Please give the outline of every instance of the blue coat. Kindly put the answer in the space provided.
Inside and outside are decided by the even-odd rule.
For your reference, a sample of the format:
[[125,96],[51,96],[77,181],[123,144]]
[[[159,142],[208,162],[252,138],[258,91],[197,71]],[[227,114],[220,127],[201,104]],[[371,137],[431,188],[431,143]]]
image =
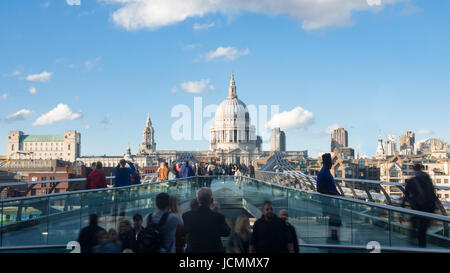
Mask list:
[[185,178],[189,177],[194,176],[193,170],[191,166],[189,165],[183,165],[181,166],[180,175],[179,173],[180,177],[181,178]]
[[335,184],[334,179],[329,169],[324,168],[323,167],[319,173],[318,172],[317,179],[317,187],[318,191],[322,193],[331,194],[333,193],[338,194],[338,192]]
[[117,187],[121,187],[131,185],[131,179],[130,175],[135,172],[135,168],[133,163],[129,163],[130,168],[120,168],[120,164],[117,165],[114,169],[115,178],[115,182],[114,186]]

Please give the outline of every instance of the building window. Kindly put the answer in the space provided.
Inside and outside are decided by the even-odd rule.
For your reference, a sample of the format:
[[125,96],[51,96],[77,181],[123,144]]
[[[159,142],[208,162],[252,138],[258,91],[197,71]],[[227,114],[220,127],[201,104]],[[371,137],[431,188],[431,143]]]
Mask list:
[[438,184],[442,183],[441,182],[441,179],[437,179],[436,182]]
[[444,184],[448,184],[449,180],[448,179],[444,179]]

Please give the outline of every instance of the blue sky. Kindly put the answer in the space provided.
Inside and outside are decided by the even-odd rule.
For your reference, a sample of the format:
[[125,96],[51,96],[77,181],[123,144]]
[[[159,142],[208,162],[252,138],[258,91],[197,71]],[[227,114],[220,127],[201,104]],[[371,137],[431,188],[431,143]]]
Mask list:
[[[21,130],[28,134],[61,134],[68,128],[82,133],[82,155],[121,155],[130,143],[134,154],[142,140],[142,131],[149,111],[155,130],[158,149],[205,150],[209,148],[207,139],[174,141],[170,130],[177,118],[171,116],[171,110],[177,105],[188,105],[193,111],[194,97],[202,97],[203,105],[218,104],[227,96],[230,73],[234,70],[238,97],[248,105],[278,105],[281,113],[301,108],[297,114],[286,113],[286,119],[293,119],[286,130],[288,150],[308,150],[313,156],[330,150],[330,137],[326,129],[339,125],[348,129],[350,147],[360,146],[362,154],[375,155],[378,134],[399,136],[408,130],[416,131],[416,140],[435,136],[450,142],[449,112],[450,92],[450,21],[448,17],[450,2],[445,0],[419,1],[396,0],[382,1],[380,6],[370,6],[363,0],[331,0],[319,5],[312,0],[250,1],[246,4],[235,0],[213,5],[201,0],[184,1],[185,5],[179,9],[181,0],[172,0],[157,4],[152,0],[147,0],[137,7],[135,1],[99,0],[38,0],[34,1],[0,1],[0,154],[5,154],[8,130]],[[312,118],[304,118],[304,113],[312,113]]]

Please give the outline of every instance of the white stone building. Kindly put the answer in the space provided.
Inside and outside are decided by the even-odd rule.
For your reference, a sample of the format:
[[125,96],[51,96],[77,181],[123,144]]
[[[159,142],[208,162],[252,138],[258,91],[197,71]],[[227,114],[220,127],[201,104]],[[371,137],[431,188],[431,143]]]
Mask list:
[[74,130],[68,130],[62,135],[26,135],[21,131],[9,131],[7,154],[8,158],[15,160],[16,159],[52,160],[58,159],[70,162],[74,162],[81,153],[81,134]]
[[256,131],[255,126],[251,124],[250,116],[246,104],[237,98],[236,87],[233,74],[232,72],[230,83],[228,96],[219,106],[215,115],[214,124],[210,129],[210,150],[213,156],[217,157],[222,163],[231,164],[244,164],[248,165],[257,157],[261,150],[261,142],[256,135]]

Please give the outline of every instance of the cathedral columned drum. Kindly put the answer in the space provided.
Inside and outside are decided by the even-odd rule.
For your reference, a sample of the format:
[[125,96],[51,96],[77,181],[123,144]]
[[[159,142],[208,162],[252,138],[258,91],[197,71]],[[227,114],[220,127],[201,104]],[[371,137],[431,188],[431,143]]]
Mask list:
[[219,106],[215,115],[214,124],[210,130],[210,151],[216,154],[222,163],[231,164],[250,164],[258,155],[261,149],[261,140],[256,135],[256,131],[255,126],[251,124],[250,116],[247,107],[244,102],[238,99],[236,91],[236,87],[234,79],[234,75],[232,72],[230,83],[228,96]]

